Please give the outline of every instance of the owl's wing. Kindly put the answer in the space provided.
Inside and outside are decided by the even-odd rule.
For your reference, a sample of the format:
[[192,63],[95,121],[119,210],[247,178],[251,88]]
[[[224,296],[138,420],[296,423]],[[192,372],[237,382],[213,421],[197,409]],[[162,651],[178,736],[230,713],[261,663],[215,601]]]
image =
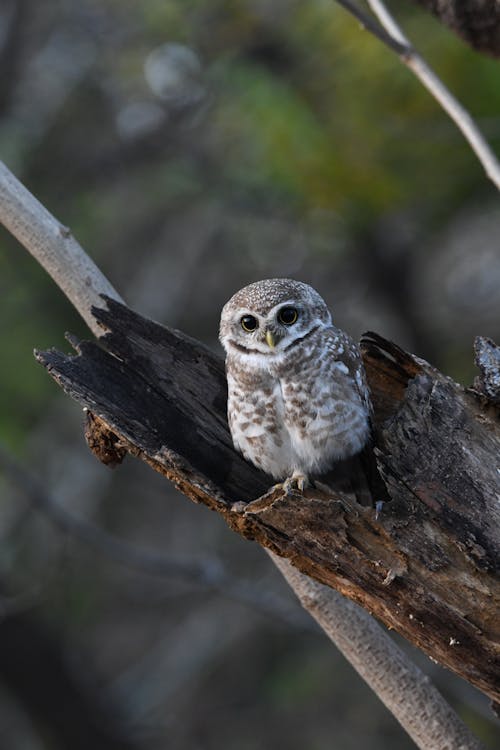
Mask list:
[[328,331],[327,345],[331,359],[331,363],[332,369],[339,367],[339,363],[345,367],[344,373],[349,377],[353,388],[357,393],[362,403],[370,415],[372,414],[372,408],[365,370],[360,349],[357,343],[345,332],[333,327]]

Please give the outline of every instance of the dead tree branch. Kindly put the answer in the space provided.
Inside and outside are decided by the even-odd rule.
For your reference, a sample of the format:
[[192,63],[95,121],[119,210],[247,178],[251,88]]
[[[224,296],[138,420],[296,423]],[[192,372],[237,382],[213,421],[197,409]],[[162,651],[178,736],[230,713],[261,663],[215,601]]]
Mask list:
[[463,106],[453,95],[427,63],[411,44],[387,9],[382,0],[366,0],[378,18],[379,22],[359,8],[353,0],[335,0],[361,23],[363,27],[399,56],[401,61],[410,69],[458,127],[481,163],[489,179],[500,189],[500,164],[491,148],[468,112]]
[[481,404],[482,396],[465,390],[426,364],[371,333],[362,343],[376,414],[376,453],[391,499],[380,519],[343,493],[326,494],[313,490],[290,497],[277,490],[264,494],[269,481],[233,451],[225,416],[226,387],[222,361],[193,340],[143,318],[111,299],[108,310],[94,309],[97,321],[107,330],[101,346],[87,341],[78,345],[76,358],[51,351],[36,355],[66,392],[98,416],[89,439],[95,454],[108,458],[116,447],[139,457],[176,484],[183,493],[220,513],[234,530],[289,560],[304,573],[350,597],[431,656],[498,701],[500,694],[498,682],[500,582],[497,575],[499,564],[499,479],[500,424],[495,407]]
[[[105,329],[104,347],[89,342],[78,345],[79,357],[69,357],[53,351],[37,355],[52,376],[96,416],[86,438],[94,451],[106,464],[121,461],[125,451],[141,458],[174,482],[186,495],[221,513],[235,530],[288,559],[301,570],[360,603],[435,657],[493,697],[498,694],[498,684],[493,683],[498,655],[498,639],[491,613],[498,604],[498,583],[489,570],[495,551],[488,545],[473,544],[475,555],[468,549],[485,503],[473,509],[466,546],[462,547],[461,528],[449,528],[441,512],[439,487],[429,486],[423,497],[411,489],[411,477],[400,477],[391,462],[391,415],[405,409],[404,389],[410,381],[421,383],[426,398],[432,394],[432,375],[421,363],[381,340],[367,339],[366,358],[378,411],[379,434],[378,447],[393,501],[381,522],[377,522],[371,510],[359,507],[348,495],[312,493],[288,497],[276,492],[264,495],[269,480],[244,461],[232,448],[225,415],[226,385],[221,361],[197,342],[144,319],[108,297],[109,310],[94,308],[92,330]],[[80,293],[87,277],[81,275],[82,264],[65,255],[63,271],[77,288],[71,300],[84,317],[89,320],[88,298]],[[469,597],[450,591],[450,572],[457,560],[466,571]],[[40,213],[34,213],[31,231],[20,236],[37,258],[37,235]],[[350,606],[332,593],[332,606],[343,608],[345,623],[350,623]],[[387,682],[398,678],[389,664],[379,665]],[[407,730],[415,718],[398,714],[398,719]],[[477,740],[469,733],[466,747],[479,748]],[[429,738],[436,735],[431,725],[440,720],[436,716],[430,719]],[[476,593],[489,614],[484,615],[478,601],[471,602]],[[413,427],[425,431],[430,419]],[[397,448],[405,454],[405,444],[395,440]],[[422,749],[432,747],[432,739],[419,745]],[[438,548],[442,539],[449,541],[444,550]],[[458,525],[463,519],[459,512],[455,519]],[[369,634],[371,619],[365,614]]]
[[[456,714],[432,684],[425,679],[420,669],[409,661],[404,652],[379,628],[379,640],[375,644],[372,631],[369,638],[370,646],[366,646],[366,622],[363,611],[354,602],[347,602],[352,611],[348,629],[345,623],[342,609],[337,607],[331,589],[303,575],[285,559],[273,557],[275,563],[291,586],[301,592],[301,601],[341,652],[347,651],[352,654],[350,644],[354,641],[360,645],[356,659],[349,658],[353,666],[397,718],[401,715],[413,717],[405,722],[405,729],[418,747],[435,748],[468,748],[481,747],[479,743],[472,738],[468,729],[462,724],[456,722]],[[383,677],[383,667],[391,663],[391,669],[398,675],[397,679],[388,683]],[[333,591],[334,596],[340,599],[341,595]]]
[[452,0],[412,0],[434,14],[439,21],[447,26],[478,51],[497,57],[500,56],[500,5],[493,0]]

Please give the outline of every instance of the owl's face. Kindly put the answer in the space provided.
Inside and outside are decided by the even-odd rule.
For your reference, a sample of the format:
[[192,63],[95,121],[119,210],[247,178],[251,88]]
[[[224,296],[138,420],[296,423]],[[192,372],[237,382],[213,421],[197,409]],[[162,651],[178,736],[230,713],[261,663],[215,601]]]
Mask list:
[[269,279],[250,284],[239,291],[227,302],[222,311],[220,326],[220,339],[227,353],[256,353],[274,356],[279,356],[297,341],[302,339],[314,330],[332,325],[331,316],[325,303],[318,293],[311,287],[304,283],[289,279]]

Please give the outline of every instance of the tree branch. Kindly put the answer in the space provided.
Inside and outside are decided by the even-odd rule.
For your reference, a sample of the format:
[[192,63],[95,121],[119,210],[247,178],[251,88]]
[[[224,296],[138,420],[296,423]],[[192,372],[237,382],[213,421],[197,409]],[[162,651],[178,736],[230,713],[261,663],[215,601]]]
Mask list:
[[[426,678],[419,668],[408,660],[407,656],[377,624],[367,632],[367,622],[365,612],[352,602],[346,602],[338,593],[302,574],[286,560],[269,553],[289,584],[297,593],[303,606],[308,610],[332,641],[402,725],[419,748],[466,748],[470,750],[478,750],[483,746],[461,722],[457,722],[456,714],[438,691]],[[384,666],[391,664],[391,681],[384,678]],[[350,610],[350,617],[346,621],[345,614],[346,608]]]
[[109,310],[95,309],[93,314],[108,332],[101,340],[103,347],[87,341],[77,345],[77,358],[50,351],[36,355],[67,393],[99,416],[89,437],[93,451],[108,462],[114,445],[142,459],[174,482],[186,495],[220,513],[234,530],[289,559],[302,571],[355,600],[431,656],[494,698],[500,696],[497,674],[499,652],[498,611],[500,596],[498,535],[500,478],[496,468],[500,445],[500,425],[490,406],[481,408],[480,397],[461,388],[433,368],[372,333],[361,342],[375,410],[375,450],[392,502],[387,504],[380,519],[343,492],[311,490],[290,496],[275,488],[263,495],[270,480],[244,461],[233,449],[225,415],[226,385],[222,361],[195,341],[143,318],[118,303],[108,299]]
[[500,5],[493,0],[434,0],[412,0],[431,12],[444,24],[448,26],[473,47],[479,51],[498,57],[500,53]]
[[[221,361],[188,338],[145,320],[109,299],[110,312],[94,308],[94,330],[109,329],[104,341],[112,354],[89,342],[79,345],[80,357],[65,357],[53,351],[39,356],[53,377],[88,408],[101,416],[91,435],[94,450],[103,445],[105,455],[120,460],[123,449],[142,458],[177,484],[184,493],[222,513],[233,528],[291,560],[297,567],[358,601],[443,662],[489,693],[497,694],[490,677],[494,655],[487,649],[493,625],[483,631],[474,623],[483,607],[489,581],[468,554],[458,552],[453,539],[444,552],[438,545],[445,538],[439,514],[411,512],[420,496],[410,488],[410,498],[402,496],[382,526],[369,509],[361,508],[339,492],[328,496],[316,493],[291,498],[273,492],[248,505],[244,501],[262,494],[269,481],[234,452],[225,420],[225,380]],[[470,620],[456,612],[458,601],[452,601],[449,609],[435,608],[436,599],[417,578],[422,570],[432,577],[433,565],[449,570],[452,562],[446,558],[446,550],[467,567],[479,599]],[[394,384],[403,392],[411,375],[419,373],[418,362],[394,349],[385,360],[380,351],[372,356],[384,359],[378,375],[391,383],[392,392],[379,396],[380,414],[394,406]],[[88,277],[81,274],[83,252],[79,246],[74,255],[64,254],[60,276],[71,280],[67,293],[85,319],[90,319],[89,296],[80,292]],[[45,232],[46,214],[32,211],[32,231],[19,234],[35,257],[41,252],[37,234]],[[352,620],[351,606],[331,592],[332,605],[347,624]],[[389,663],[377,664],[373,682],[398,680]],[[422,525],[428,532],[435,548],[427,567],[422,560]],[[462,638],[460,653],[443,638],[445,625]],[[384,468],[397,498],[398,477],[391,473],[390,455],[384,454]],[[377,631],[377,626],[365,612],[366,634]],[[397,717],[408,730],[415,718],[409,714]],[[4,169],[0,173],[2,192],[10,179]],[[433,502],[422,490],[421,509]],[[92,280],[94,290],[101,285],[101,274]],[[127,334],[115,327],[120,315]],[[442,595],[449,581],[445,576],[438,592]],[[367,635],[366,648],[371,649],[372,635]],[[25,213],[22,193],[19,200],[21,213]],[[301,582],[298,578],[296,593],[301,597]],[[58,233],[48,236],[58,244]],[[490,554],[475,544],[479,554]],[[373,647],[381,636],[373,634]],[[353,660],[357,645],[350,648]],[[470,747],[479,747],[471,738]]]
[[401,60],[415,75],[455,123],[466,139],[482,165],[489,179],[500,189],[500,164],[491,148],[468,112],[451,93],[422,57],[414,48],[404,34],[381,0],[366,0],[381,23],[377,24],[371,16],[365,13],[351,0],[335,0],[360,22],[371,33],[393,51],[397,53]]
[[370,15],[366,13],[358,6],[354,0],[335,0],[340,5],[351,15],[358,20],[362,27],[368,31],[383,43],[389,48],[400,56],[405,56],[408,52],[408,45],[395,38],[380,24],[375,21]]
[[[92,332],[98,337],[102,333],[90,311],[92,306],[102,306],[101,293],[118,300],[122,300],[118,293],[94,263],[86,254],[67,228],[54,218],[47,210],[17,179],[1,161],[0,164],[0,221],[32,255],[49,274],[79,312]],[[73,269],[73,273],[68,273],[69,268]]]

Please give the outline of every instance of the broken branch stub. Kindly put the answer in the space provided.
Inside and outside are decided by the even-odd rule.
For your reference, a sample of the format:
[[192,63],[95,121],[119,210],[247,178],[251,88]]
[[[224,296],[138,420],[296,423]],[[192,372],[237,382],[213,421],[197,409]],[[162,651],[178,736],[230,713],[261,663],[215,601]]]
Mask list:
[[233,529],[288,559],[300,570],[357,602],[439,662],[459,674],[495,700],[500,700],[499,565],[500,425],[497,408],[472,391],[464,389],[427,364],[373,333],[364,336],[362,348],[374,405],[374,452],[391,500],[377,520],[372,509],[359,505],[350,494],[312,490],[288,496],[276,488],[266,492],[272,481],[242,459],[232,446],[226,419],[226,385],[222,360],[196,341],[142,317],[117,302],[107,298],[108,309],[94,309],[96,320],[108,331],[98,343],[78,343],[76,357],[49,350],[36,356],[63,389],[93,414],[88,437],[95,452],[109,463],[117,463],[125,451],[141,458],[176,484],[184,494],[222,514]]
[[490,338],[477,336],[474,343],[475,359],[475,363],[478,368],[480,373],[475,380],[475,386],[479,392],[483,394],[487,399],[498,405],[500,404],[500,348]]

